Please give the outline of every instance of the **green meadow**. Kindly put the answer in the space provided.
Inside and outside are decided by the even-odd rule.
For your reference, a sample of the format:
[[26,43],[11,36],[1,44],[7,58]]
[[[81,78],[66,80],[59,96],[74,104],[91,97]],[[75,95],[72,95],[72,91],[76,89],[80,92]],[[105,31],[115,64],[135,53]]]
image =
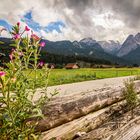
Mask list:
[[[48,81],[48,85],[50,86],[63,84],[70,83],[85,81],[90,80],[101,79],[114,77],[118,77],[134,75],[139,75],[140,73],[140,69],[138,68],[117,68],[101,69],[84,68],[80,68],[82,69],[68,69],[70,70],[62,69],[52,69],[50,72]],[[38,73],[42,72],[40,71],[42,70],[38,70]]]
[[[100,79],[109,78],[118,77],[127,76],[136,75],[140,75],[140,69],[138,68],[102,68],[98,69],[88,68],[82,68],[78,69],[51,69],[49,74],[47,82],[48,82],[48,86],[51,86],[64,84],[69,83],[80,82],[84,81]],[[38,69],[37,72],[38,77],[40,76],[43,71],[40,69]],[[42,83],[41,86],[43,87],[45,84],[46,83]],[[34,76],[33,72],[30,76]],[[40,82],[42,81],[37,81]]]

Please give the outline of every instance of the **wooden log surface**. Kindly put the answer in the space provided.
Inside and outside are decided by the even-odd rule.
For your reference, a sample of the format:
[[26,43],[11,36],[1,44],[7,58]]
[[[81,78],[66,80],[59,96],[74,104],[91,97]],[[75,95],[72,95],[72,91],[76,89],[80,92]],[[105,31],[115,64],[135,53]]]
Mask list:
[[[124,86],[119,86],[119,85],[116,87],[111,87],[106,89],[102,89],[89,92],[76,94],[75,96],[70,96],[60,97],[54,97],[50,102],[45,104],[43,108],[43,112],[45,116],[45,118],[39,121],[38,125],[36,128],[36,130],[41,131],[45,131],[63,124],[86,115],[90,113],[101,109],[107,106],[109,106],[122,100],[123,100],[123,96],[122,91],[124,88]],[[140,83],[139,81],[135,81],[135,84],[137,92],[140,92]]]
[[120,129],[114,134],[105,139],[106,140],[140,140],[140,116],[132,120],[126,125]]
[[119,110],[122,108],[125,103],[126,102],[122,101],[118,103],[116,103],[108,107],[106,107],[97,111],[84,116],[69,122],[59,126],[51,129],[43,133],[42,134],[42,139],[40,140],[48,140],[54,137],[59,137],[63,140],[69,140],[73,139],[73,138],[76,134],[78,132],[82,131],[87,132],[99,126],[103,123],[108,120],[111,114],[111,111],[118,111],[118,108],[121,107]]

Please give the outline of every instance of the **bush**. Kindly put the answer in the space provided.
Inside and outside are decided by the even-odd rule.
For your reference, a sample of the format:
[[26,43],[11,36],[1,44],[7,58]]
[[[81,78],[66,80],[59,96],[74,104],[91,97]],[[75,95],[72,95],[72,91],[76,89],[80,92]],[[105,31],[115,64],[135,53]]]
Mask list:
[[[39,57],[41,48],[45,46],[45,42],[41,42],[41,38],[31,32],[27,25],[22,32],[20,26],[20,22],[15,25],[10,33],[12,37],[13,43],[11,46],[13,48],[11,54],[9,55],[10,59],[10,63],[6,63],[7,69],[0,68],[0,123],[0,140],[21,140],[25,139],[27,140],[34,139],[38,139],[38,134],[35,130],[36,123],[32,123],[28,121],[34,118],[42,118],[43,116],[42,112],[41,107],[47,99],[47,91],[46,93],[47,83],[46,88],[41,89],[43,93],[40,97],[35,103],[34,96],[36,92],[36,88],[43,82],[47,82],[48,76],[48,69],[44,66],[43,66],[42,62],[39,62]],[[37,70],[41,65],[43,73],[39,76],[37,76]],[[30,76],[33,72],[34,76]],[[30,31],[31,35],[28,35]],[[30,71],[29,68],[33,68]]]
[[138,100],[137,94],[135,88],[134,81],[133,80],[129,80],[125,82],[125,89],[123,90],[123,94],[127,104],[128,109],[131,110],[131,115],[133,119],[134,116],[134,111],[133,111],[136,106],[137,106]]

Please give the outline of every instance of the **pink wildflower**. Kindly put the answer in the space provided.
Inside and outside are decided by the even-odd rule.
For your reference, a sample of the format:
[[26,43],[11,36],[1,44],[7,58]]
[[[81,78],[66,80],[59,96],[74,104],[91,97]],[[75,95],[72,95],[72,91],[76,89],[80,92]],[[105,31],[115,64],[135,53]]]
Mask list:
[[0,71],[0,77],[7,75],[6,74],[6,72],[2,71]]
[[16,39],[20,39],[21,35],[20,37],[20,34],[15,34],[13,38]]
[[23,56],[23,52],[19,52],[18,54],[19,56]]
[[25,26],[25,31],[30,31],[29,27],[27,26]]
[[13,54],[12,52],[9,56],[12,61],[13,59]]
[[37,41],[41,40],[40,39],[37,35],[33,34],[32,33],[31,38]]
[[12,48],[12,52],[16,51],[14,50],[16,49]]
[[45,47],[45,42],[42,42],[38,45],[41,47]]
[[19,27],[20,26],[20,22],[17,22],[17,26]]
[[12,61],[13,59],[13,54],[15,51],[15,49],[13,47],[12,50],[9,56]]
[[44,63],[43,61],[40,61],[38,65],[42,67],[43,67]]

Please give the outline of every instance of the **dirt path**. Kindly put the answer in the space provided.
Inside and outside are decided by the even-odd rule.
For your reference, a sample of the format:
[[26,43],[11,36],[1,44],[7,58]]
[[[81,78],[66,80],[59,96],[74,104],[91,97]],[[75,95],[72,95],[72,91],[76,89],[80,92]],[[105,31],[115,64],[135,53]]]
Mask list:
[[[109,78],[96,80],[80,82],[76,83],[66,84],[54,86],[48,87],[47,90],[48,92],[46,93],[54,93],[56,91],[59,93],[55,95],[55,97],[57,96],[61,97],[61,96],[65,97],[63,96],[74,96],[76,94],[86,92],[93,91],[106,88],[112,87],[116,87],[117,86],[118,88],[118,85],[121,86],[125,83],[123,82],[131,78],[133,78],[136,76],[127,76],[125,77]],[[38,89],[33,99],[34,100],[38,100],[41,95],[41,93],[40,95],[42,89]]]
[[73,95],[71,94],[75,94],[81,92],[85,92],[95,90],[102,88],[106,88],[112,86],[110,87],[115,86],[116,86],[124,84],[124,81],[128,80],[126,79],[134,78],[134,76],[125,76],[127,77],[123,77],[111,78],[103,79],[88,81],[81,82],[69,84],[60,85],[56,86],[48,87],[48,91],[51,92],[53,92],[56,88],[57,92],[58,90],[60,94],[56,95],[59,96],[66,96],[70,94]]

